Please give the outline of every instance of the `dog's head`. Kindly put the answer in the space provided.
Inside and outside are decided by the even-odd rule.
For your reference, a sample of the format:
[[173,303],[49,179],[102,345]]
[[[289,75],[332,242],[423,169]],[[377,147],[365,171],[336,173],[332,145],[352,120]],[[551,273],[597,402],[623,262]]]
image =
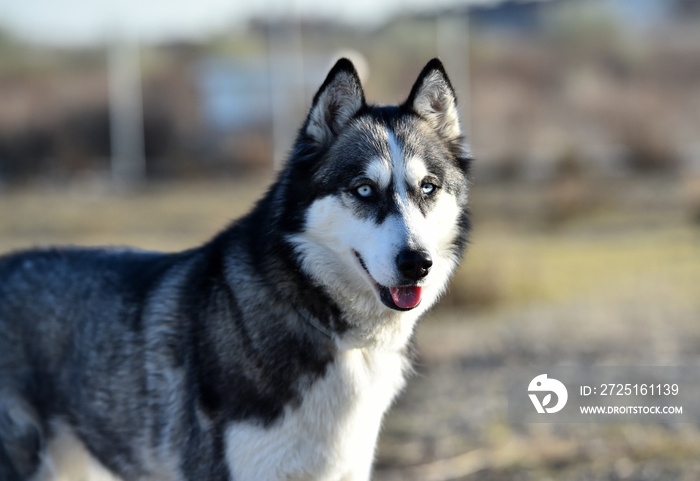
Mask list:
[[372,337],[393,320],[407,317],[414,320],[438,299],[461,257],[469,227],[466,207],[469,155],[463,144],[454,91],[440,61],[432,59],[421,72],[405,102],[397,106],[367,105],[359,78],[351,62],[342,58],[333,68],[318,92],[299,135],[284,178],[289,189],[304,208],[296,220],[290,212],[288,222],[299,224],[290,239],[300,257],[302,269],[326,290],[362,333],[361,337]]

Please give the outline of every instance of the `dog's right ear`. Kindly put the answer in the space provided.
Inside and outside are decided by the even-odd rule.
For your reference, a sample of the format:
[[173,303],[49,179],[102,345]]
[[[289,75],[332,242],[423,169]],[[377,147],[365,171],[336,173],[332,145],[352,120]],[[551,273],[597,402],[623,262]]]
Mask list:
[[312,106],[301,132],[311,139],[320,146],[328,145],[340,132],[348,122],[365,104],[365,97],[357,71],[351,61],[345,58],[340,58],[329,73],[313,100]]

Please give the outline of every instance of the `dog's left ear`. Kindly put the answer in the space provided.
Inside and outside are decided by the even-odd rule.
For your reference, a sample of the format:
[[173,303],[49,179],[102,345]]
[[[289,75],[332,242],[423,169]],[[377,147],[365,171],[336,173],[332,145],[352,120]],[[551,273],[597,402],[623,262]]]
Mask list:
[[458,117],[456,95],[440,59],[434,58],[428,62],[419,75],[408,97],[402,107],[411,110],[427,121],[445,140],[452,141],[460,139],[462,135]]
[[340,132],[348,122],[365,104],[365,97],[357,71],[351,61],[341,57],[330,71],[326,79],[315,96],[302,131],[320,146],[328,145]]

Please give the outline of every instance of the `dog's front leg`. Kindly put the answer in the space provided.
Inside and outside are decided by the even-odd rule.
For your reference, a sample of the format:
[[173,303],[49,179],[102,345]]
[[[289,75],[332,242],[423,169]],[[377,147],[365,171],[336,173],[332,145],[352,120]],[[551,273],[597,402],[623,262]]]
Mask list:
[[371,469],[371,462],[368,466],[364,466],[360,469],[355,470],[347,476],[341,479],[344,481],[370,481]]
[[371,479],[372,463],[370,462],[365,465],[359,466],[346,476],[342,478],[342,481],[370,481]]
[[374,458],[374,444],[370,443],[369,449],[365,449],[363,453],[358,453],[357,460],[353,465],[350,472],[340,480],[343,481],[368,481],[371,479],[371,475]]

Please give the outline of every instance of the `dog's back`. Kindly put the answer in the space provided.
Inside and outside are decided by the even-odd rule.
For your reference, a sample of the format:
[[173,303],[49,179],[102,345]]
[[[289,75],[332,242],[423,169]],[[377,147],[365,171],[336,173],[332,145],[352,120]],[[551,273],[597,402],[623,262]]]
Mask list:
[[138,311],[148,304],[146,297],[167,270],[178,263],[175,256],[126,250],[71,249],[28,251],[0,258],[0,366],[0,469],[0,480],[24,479],[37,470],[41,451],[57,427],[47,420],[64,419],[75,426],[88,443],[94,439],[94,446],[124,447],[125,452],[139,434],[134,428],[142,426],[133,417],[145,414],[147,398],[133,394],[144,390],[142,379],[145,366],[144,336]]

